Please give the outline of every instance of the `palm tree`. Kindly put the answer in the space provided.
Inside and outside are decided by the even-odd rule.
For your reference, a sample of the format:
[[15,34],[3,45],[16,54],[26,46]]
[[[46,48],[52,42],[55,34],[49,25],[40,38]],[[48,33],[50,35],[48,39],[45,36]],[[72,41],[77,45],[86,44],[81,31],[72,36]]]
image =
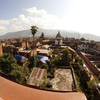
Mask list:
[[[37,32],[38,28],[37,26],[31,26],[31,30],[33,37],[33,41],[34,39],[34,37]],[[34,48],[36,43],[35,42],[34,40],[32,48]]]
[[34,40],[34,37],[38,29],[38,27],[36,26],[31,26],[31,30],[33,37]]

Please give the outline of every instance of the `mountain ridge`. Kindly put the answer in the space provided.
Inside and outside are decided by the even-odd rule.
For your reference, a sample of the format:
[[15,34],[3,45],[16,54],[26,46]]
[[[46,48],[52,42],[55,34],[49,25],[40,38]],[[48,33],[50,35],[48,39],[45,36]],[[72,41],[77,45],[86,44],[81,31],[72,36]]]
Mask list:
[[[82,34],[78,32],[71,32],[63,30],[60,30],[62,36],[65,37],[79,38],[84,38],[88,40],[100,41],[100,36],[98,36],[90,34]],[[32,30],[21,30],[23,31],[11,32],[7,33],[1,36],[0,35],[0,39],[4,39],[17,38],[30,37],[32,36],[31,31]],[[40,36],[43,31],[44,33],[44,35],[48,37],[48,36],[51,37],[56,37],[56,35],[58,31],[59,30],[55,30],[43,29],[39,29],[37,33],[36,32],[36,36]]]

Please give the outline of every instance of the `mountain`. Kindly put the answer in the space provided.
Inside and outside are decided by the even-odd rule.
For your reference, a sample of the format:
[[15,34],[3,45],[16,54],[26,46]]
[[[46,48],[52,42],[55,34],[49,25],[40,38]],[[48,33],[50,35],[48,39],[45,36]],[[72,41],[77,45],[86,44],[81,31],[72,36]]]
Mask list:
[[[83,34],[76,32],[67,31],[61,30],[60,32],[63,37],[67,37],[78,38],[84,38],[88,40],[91,40],[100,41],[100,36],[98,36],[90,34]],[[0,39],[16,38],[29,37],[31,37],[32,36],[31,31],[32,30],[22,30],[24,31],[12,32],[7,33],[4,35],[0,36]],[[50,37],[56,37],[58,30],[51,30],[43,29],[39,29],[37,33],[36,32],[36,36],[40,36],[43,31],[44,33],[44,35]]]

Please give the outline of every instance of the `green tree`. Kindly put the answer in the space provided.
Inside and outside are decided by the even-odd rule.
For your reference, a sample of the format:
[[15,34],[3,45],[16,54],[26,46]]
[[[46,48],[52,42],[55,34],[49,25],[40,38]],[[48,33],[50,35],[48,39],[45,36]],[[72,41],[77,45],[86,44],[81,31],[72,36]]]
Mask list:
[[4,55],[0,57],[0,68],[3,73],[8,74],[10,73],[13,68],[14,70],[15,65],[16,67],[16,63],[17,63],[15,58],[9,54],[4,54]]
[[37,33],[38,27],[36,26],[31,26],[31,30],[33,37],[34,42],[33,43],[32,48],[35,48],[36,46],[36,41],[34,39],[35,34]]
[[31,30],[33,37],[34,40],[34,37],[38,29],[38,27],[36,26],[31,26]]
[[47,64],[43,64],[42,67],[43,68],[48,70],[48,65]]
[[62,65],[61,64],[61,57],[57,56],[58,57],[52,57],[50,61],[50,66],[55,67]]
[[25,83],[26,78],[29,72],[29,71],[28,67],[24,66],[19,66],[17,63],[16,59],[12,56],[9,54],[5,54],[2,56],[0,56],[0,72],[1,72],[9,78],[14,81],[21,84],[24,83]]
[[24,83],[25,83],[25,77],[24,73],[20,70],[16,69],[18,70],[13,69],[15,70],[12,70],[9,76],[9,78],[16,82],[21,84]]
[[83,65],[83,63],[82,59],[78,56],[76,56],[75,59],[75,63],[82,65]]
[[39,87],[42,89],[46,89],[47,87],[47,77],[45,77],[43,82]]
[[30,57],[29,61],[29,65],[28,66],[30,70],[32,70],[34,66],[35,68],[37,64],[37,60],[36,56],[31,56],[33,57]]
[[72,56],[69,50],[65,50],[63,53],[62,60],[62,64],[65,65],[69,66],[71,61],[72,61]]

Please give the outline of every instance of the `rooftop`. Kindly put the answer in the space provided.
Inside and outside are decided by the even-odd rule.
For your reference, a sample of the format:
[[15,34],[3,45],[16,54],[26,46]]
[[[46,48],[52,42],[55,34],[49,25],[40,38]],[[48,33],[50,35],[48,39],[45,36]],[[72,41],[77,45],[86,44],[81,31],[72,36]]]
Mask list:
[[27,84],[35,86],[40,86],[42,84],[47,73],[46,69],[42,69],[38,68],[34,67],[36,68],[33,68],[33,70],[27,82]]
[[60,38],[58,39],[62,38],[61,33],[59,31],[56,36],[56,38]]
[[4,99],[5,100],[87,100],[84,94],[83,93],[75,92],[54,92],[41,90],[27,87],[23,86],[8,80],[0,76],[0,97]]
[[72,91],[73,80],[72,76],[71,69],[57,69],[55,72],[55,78],[51,80],[52,84],[53,84],[53,88],[54,90],[67,91]]

